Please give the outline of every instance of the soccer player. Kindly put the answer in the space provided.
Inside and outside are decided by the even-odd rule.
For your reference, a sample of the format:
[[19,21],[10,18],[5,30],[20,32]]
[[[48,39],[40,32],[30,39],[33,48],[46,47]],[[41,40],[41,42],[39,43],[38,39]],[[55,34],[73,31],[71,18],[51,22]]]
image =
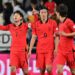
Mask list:
[[13,17],[14,23],[4,26],[0,25],[0,30],[9,31],[10,31],[12,37],[12,41],[10,49],[10,61],[11,71],[11,75],[16,75],[16,69],[18,68],[22,68],[24,75],[28,75],[28,65],[27,52],[27,45],[26,40],[27,28],[28,30],[27,24],[23,22],[24,18],[23,20],[23,15],[20,11],[16,11],[13,13]]
[[[40,19],[35,23],[34,24],[33,26],[32,24],[32,38],[30,43],[29,54],[28,54],[30,57],[32,49],[34,45],[36,39],[37,37],[38,42],[37,40],[36,54],[36,65],[39,70],[40,70],[40,74],[43,75],[45,74],[45,70],[47,70],[48,74],[49,75],[51,75],[52,69],[53,58],[54,46],[54,34],[57,30],[58,31],[57,25],[55,21],[51,19],[48,18],[48,11],[46,7],[42,6],[41,5],[39,12]],[[58,46],[55,46],[55,51],[57,47]]]
[[61,4],[57,7],[56,12],[57,17],[60,21],[59,28],[60,42],[59,40],[58,50],[57,57],[56,56],[57,62],[57,74],[62,75],[64,65],[65,65],[66,62],[69,67],[70,67],[72,75],[75,75],[75,51],[73,49],[73,37],[75,34],[75,25],[73,21],[69,18],[67,16],[68,11],[68,7],[66,5],[62,4]]

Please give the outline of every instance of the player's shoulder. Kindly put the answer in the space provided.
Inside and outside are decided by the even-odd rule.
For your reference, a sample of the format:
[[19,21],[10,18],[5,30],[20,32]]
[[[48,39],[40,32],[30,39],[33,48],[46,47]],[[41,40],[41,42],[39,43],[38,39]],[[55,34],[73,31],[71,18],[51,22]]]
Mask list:
[[24,25],[27,25],[27,23],[25,22],[21,23]]
[[67,18],[65,22],[66,23],[68,24],[71,23],[69,24],[74,23],[72,19],[68,18]]
[[55,20],[51,19],[49,19],[48,22],[49,23],[53,25],[57,24],[57,22]]
[[39,20],[34,23],[36,24],[41,24],[41,21]]
[[34,23],[34,24],[37,28],[41,23],[41,21],[39,20],[35,22]]
[[49,22],[56,22],[56,21],[52,19],[48,19]]
[[11,27],[13,26],[13,23],[9,23],[11,24],[5,25]]
[[8,23],[10,24],[6,24],[9,25],[13,25],[13,23]]
[[24,28],[28,29],[28,23],[24,22],[22,23],[22,27],[26,27]]
[[22,25],[27,26],[28,24],[29,23],[23,22]]

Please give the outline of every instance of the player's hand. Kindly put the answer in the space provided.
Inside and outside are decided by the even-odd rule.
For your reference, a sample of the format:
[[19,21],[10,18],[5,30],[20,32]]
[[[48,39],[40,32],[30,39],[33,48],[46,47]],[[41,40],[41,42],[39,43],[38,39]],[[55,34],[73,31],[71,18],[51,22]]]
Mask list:
[[60,35],[60,32],[55,32],[55,35],[58,36]]
[[28,58],[30,58],[31,54],[31,53],[30,49],[28,53]]
[[29,45],[26,46],[27,52],[29,51]]
[[66,36],[68,35],[64,32],[59,32],[59,35]]

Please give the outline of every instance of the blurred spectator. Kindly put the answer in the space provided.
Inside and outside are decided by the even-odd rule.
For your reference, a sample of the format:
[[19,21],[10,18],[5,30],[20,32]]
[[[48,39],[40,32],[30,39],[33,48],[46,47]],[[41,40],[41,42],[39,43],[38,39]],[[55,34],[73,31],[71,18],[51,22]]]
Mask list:
[[3,6],[4,5],[0,4],[0,24],[4,25],[2,24],[4,24],[3,13]]
[[[39,8],[38,10],[38,4],[37,0],[31,0],[31,4],[30,5],[27,9],[27,15],[29,24],[27,24],[31,26],[34,21],[35,23],[38,19],[38,12]],[[27,41],[30,42],[32,35],[32,29],[30,28],[28,32],[28,34]],[[29,42],[29,44],[30,44],[30,43]]]
[[48,0],[45,4],[45,5],[48,9],[50,15],[53,15],[55,12],[56,7],[56,3],[52,0],[50,3]]
[[29,22],[34,22],[38,20],[38,9],[39,11],[37,0],[31,0],[31,5],[28,11],[27,12]]
[[44,6],[47,7],[48,11],[50,16],[54,15],[55,10],[56,6],[56,2],[55,4],[54,0],[38,0],[40,1],[39,4],[40,2],[39,7],[40,9],[40,6]]
[[13,0],[13,4],[14,10],[16,6],[18,6],[22,9],[25,9],[23,7],[23,3],[18,1],[19,0]]
[[30,2],[31,4],[30,0],[23,0],[23,6],[25,11],[27,11],[27,8],[30,7]]
[[42,6],[45,4],[44,1],[45,0],[40,0],[39,4],[40,3],[39,5]]
[[13,11],[13,8],[11,3],[8,2],[3,4],[4,8],[3,13],[4,16],[3,17],[5,21],[4,24],[5,25],[12,23],[10,21],[10,17]]
[[14,4],[13,2],[13,12],[17,11],[18,9],[24,16],[24,20],[27,21],[27,15],[25,11],[24,10],[23,4],[17,1],[18,0],[13,0]]
[[[12,0],[2,0],[2,3],[2,4],[10,2],[11,4]],[[0,1],[1,1],[1,0],[0,0]]]

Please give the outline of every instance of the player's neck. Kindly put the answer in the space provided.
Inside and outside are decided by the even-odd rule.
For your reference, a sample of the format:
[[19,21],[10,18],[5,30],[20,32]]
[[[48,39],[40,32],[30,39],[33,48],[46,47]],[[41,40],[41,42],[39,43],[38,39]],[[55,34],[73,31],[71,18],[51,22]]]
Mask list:
[[22,22],[19,22],[15,23],[15,25],[16,27],[22,25]]
[[45,19],[41,19],[42,23],[46,23],[48,20],[46,17]]
[[62,23],[66,20],[66,17],[60,17],[61,24]]

